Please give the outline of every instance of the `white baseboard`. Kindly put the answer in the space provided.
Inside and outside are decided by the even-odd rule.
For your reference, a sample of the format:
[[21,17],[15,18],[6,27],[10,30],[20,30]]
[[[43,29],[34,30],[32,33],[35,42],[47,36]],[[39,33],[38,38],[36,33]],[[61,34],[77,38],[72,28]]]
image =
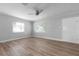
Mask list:
[[[59,41],[72,43],[79,44],[79,42],[74,42],[66,41],[62,39],[55,38],[42,36],[33,36],[33,37],[46,39],[54,40]],[[0,43],[8,42],[9,41],[21,39],[26,38],[32,37],[30,36],[25,36],[27,37],[22,37],[11,39],[0,41]]]
[[0,42],[1,43],[7,42],[20,39],[32,37],[30,36],[25,36],[27,37],[22,37],[10,39],[1,41]]
[[79,42],[76,42],[66,41],[62,39],[54,38],[42,36],[35,36],[33,37],[40,38],[47,39],[59,41],[66,42],[70,43],[79,44]]
[[58,40],[62,41],[62,39],[53,38],[51,37],[39,36],[35,36],[33,37],[40,38],[41,38],[53,40]]

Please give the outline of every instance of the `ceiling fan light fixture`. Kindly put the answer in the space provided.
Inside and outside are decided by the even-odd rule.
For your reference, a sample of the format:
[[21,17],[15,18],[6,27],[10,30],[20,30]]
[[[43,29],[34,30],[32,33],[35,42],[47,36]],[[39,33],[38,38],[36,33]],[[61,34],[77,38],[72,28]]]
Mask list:
[[36,15],[38,15],[44,10],[42,9],[40,10],[36,10]]

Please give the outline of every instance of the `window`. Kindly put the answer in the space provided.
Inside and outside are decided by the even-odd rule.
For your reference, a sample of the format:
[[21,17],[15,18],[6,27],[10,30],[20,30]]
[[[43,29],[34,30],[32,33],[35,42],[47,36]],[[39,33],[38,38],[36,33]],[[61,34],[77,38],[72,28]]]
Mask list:
[[37,32],[41,33],[45,32],[44,26],[40,24],[36,24],[35,22],[34,27],[34,31]]
[[13,25],[13,32],[16,32],[14,33],[19,32],[24,32],[24,23],[16,22],[14,22]]

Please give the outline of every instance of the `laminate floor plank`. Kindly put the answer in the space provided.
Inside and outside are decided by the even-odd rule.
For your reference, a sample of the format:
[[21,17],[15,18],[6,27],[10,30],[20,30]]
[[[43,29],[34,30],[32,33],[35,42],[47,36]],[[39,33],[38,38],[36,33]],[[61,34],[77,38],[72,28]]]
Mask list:
[[0,56],[79,56],[79,44],[77,44],[65,42],[58,41],[46,39],[38,38],[23,38],[25,39],[20,39],[6,42],[4,43],[0,43]]

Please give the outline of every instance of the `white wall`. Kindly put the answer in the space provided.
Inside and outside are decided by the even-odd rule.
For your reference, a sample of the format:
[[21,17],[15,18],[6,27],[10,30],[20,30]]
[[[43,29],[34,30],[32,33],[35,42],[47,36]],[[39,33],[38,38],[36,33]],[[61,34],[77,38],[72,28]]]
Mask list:
[[[54,40],[58,40],[58,41],[67,41],[67,42],[79,43],[79,38],[77,38],[73,40],[72,38],[74,38],[76,35],[72,37],[70,37],[71,39],[67,39],[67,36],[63,36],[64,34],[63,34],[63,26],[64,26],[63,21],[65,19],[67,20],[67,18],[72,18],[72,17],[79,17],[79,11],[71,11],[71,12],[65,12],[61,14],[52,15],[51,16],[50,15],[47,18],[44,18],[38,21],[34,22],[34,25],[35,23],[44,25],[45,27],[44,28],[46,32],[44,32],[42,33],[42,32],[40,32],[38,33],[38,32],[35,32],[33,33],[34,34],[34,37],[47,38],[47,39],[52,39],[53,40],[53,38],[56,38]],[[78,26],[76,31],[78,31],[76,32],[77,33],[77,37],[79,37],[79,33],[77,33],[77,32],[79,32],[78,27]],[[73,33],[74,30],[75,28],[75,25],[72,31],[70,30]],[[77,25],[79,25],[78,22]],[[71,24],[72,25],[72,28],[74,24],[73,25]],[[65,37],[65,38],[62,38]],[[77,20],[79,20],[77,19]],[[69,34],[69,35],[71,35]],[[74,20],[75,20],[75,19]],[[65,21],[64,21],[65,22]],[[67,21],[68,22],[68,21]],[[37,26],[37,25],[36,25]],[[35,27],[35,26],[34,26]],[[66,32],[65,32],[66,33]],[[67,34],[66,34],[67,35]]]
[[[61,28],[62,24],[60,19],[59,18],[59,17],[50,16],[50,17],[45,18],[38,21],[34,22],[34,24],[38,24],[39,25],[40,23],[43,27],[44,25],[45,32],[35,32],[33,33],[35,37],[39,37],[37,36],[41,37],[52,38],[61,39],[62,37],[62,32],[61,34],[62,30],[62,26]],[[34,27],[38,25],[36,25],[33,27],[36,28]]]
[[70,17],[72,18],[63,19],[62,24],[63,29],[62,33],[62,37],[64,41],[75,42],[75,43],[79,43],[79,17]]
[[[24,20],[14,17],[1,13],[0,14],[0,41],[3,41],[17,38],[24,37],[29,37],[31,34],[31,23],[28,21]],[[13,33],[12,30],[12,23],[14,22],[23,22],[25,25],[25,31],[22,33]]]

